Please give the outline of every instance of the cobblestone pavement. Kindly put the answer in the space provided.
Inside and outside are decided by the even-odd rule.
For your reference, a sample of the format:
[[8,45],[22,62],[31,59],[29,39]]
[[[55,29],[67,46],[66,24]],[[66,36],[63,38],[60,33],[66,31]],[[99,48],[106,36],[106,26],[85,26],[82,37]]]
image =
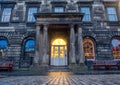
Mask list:
[[120,85],[120,75],[114,74],[115,75],[110,74],[112,75],[71,75],[64,73],[52,73],[47,76],[23,76],[11,77],[1,78],[0,81],[0,85]]

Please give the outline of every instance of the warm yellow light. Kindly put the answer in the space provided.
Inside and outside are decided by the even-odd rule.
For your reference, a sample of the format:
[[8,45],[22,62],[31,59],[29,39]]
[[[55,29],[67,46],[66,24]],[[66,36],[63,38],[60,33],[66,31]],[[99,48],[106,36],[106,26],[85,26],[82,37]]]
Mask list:
[[52,42],[51,53],[51,58],[59,58],[57,57],[61,58],[64,58],[65,56],[64,57],[65,53],[65,50],[67,50],[66,42],[62,39],[56,39]]
[[57,39],[53,41],[52,45],[66,45],[66,42],[62,39]]

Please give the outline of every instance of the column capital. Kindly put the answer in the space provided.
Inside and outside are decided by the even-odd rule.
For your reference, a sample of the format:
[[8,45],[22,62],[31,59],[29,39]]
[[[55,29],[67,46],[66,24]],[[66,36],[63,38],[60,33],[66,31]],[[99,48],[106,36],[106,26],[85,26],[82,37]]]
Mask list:
[[78,27],[78,35],[81,36],[82,36],[82,28],[80,27]]
[[81,31],[82,31],[82,27],[78,27],[78,30]]
[[46,32],[48,30],[48,26],[50,25],[47,24],[43,24],[43,28]]
[[35,27],[40,29],[40,25],[35,25],[37,26]]
[[44,27],[48,27],[50,25],[48,24],[43,24]]
[[41,28],[40,25],[36,25],[36,32],[38,33],[39,32]]
[[73,28],[75,24],[69,24],[70,28]]
[[78,28],[81,28],[82,24],[77,24]]

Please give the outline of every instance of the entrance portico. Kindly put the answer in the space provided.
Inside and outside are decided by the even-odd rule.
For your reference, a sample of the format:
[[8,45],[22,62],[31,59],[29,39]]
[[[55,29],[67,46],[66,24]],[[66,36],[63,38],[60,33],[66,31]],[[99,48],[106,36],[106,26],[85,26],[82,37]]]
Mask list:
[[[82,40],[82,30],[80,26],[83,15],[84,14],[78,13],[46,13],[37,13],[36,15],[35,13],[36,21],[36,49],[37,47],[35,54],[36,52],[34,59],[34,63],[42,64],[46,65],[61,66],[65,66],[69,64],[75,64],[76,62],[77,56],[79,57],[79,63],[83,63],[84,61],[83,55]],[[75,27],[77,27],[77,31],[76,32],[78,35],[78,40],[76,41],[80,41],[76,44],[78,44],[78,49],[79,51],[78,55],[75,54],[75,38],[76,40],[75,33]],[[56,28],[54,27],[52,26],[56,26]],[[56,36],[57,34],[58,36],[58,37]]]

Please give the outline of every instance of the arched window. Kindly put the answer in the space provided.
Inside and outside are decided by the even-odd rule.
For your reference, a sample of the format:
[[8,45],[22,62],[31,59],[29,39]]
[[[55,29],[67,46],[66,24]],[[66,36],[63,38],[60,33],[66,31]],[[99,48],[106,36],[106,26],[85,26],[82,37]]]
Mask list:
[[85,38],[87,39],[84,39],[83,43],[83,47],[84,53],[85,58],[90,59],[94,59],[95,54],[94,51],[94,45],[93,41],[89,38]]
[[27,42],[26,40],[25,47],[25,52],[31,52],[35,50],[35,41],[33,40],[28,40]]
[[120,39],[113,39],[112,42],[112,49],[113,55],[115,59],[120,58]]
[[0,39],[0,56],[4,57],[5,55],[5,53],[7,50],[8,43],[6,39]]
[[7,46],[8,44],[6,39],[1,39],[0,42],[0,49],[4,51],[8,50],[7,49]]
[[28,39],[25,43],[25,50],[24,48],[25,52],[25,56],[28,56],[33,57],[33,54],[35,50],[35,40],[31,39],[29,41]]

